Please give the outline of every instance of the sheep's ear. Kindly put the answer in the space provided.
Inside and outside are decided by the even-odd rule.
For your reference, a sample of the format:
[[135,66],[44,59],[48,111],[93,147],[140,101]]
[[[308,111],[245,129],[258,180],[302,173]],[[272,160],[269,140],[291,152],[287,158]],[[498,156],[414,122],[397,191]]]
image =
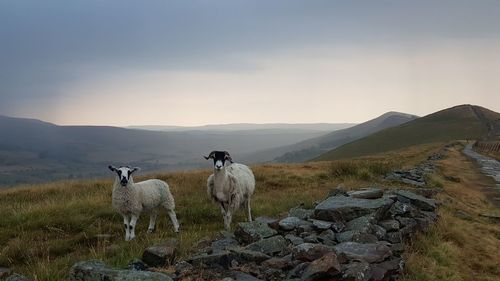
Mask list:
[[231,161],[230,162],[230,163],[234,163],[231,156],[230,155],[226,150],[225,153],[225,160]]
[[109,164],[108,169],[112,171],[112,172],[116,172],[116,168],[114,166],[110,165]]
[[140,168],[139,167],[135,167],[131,169],[131,174],[137,171],[140,171]]

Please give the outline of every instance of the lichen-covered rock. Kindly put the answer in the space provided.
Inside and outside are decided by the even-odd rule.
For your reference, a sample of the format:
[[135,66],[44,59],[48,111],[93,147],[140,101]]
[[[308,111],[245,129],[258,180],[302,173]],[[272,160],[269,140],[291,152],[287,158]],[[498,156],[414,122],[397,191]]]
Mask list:
[[312,217],[314,210],[301,208],[302,207],[296,207],[291,209],[290,208],[288,215],[290,217],[296,217],[303,220],[306,220]]
[[263,266],[268,267],[284,270],[285,269],[293,267],[292,258],[291,254],[286,256],[281,258],[282,257],[274,257],[267,260],[263,262],[262,263]]
[[388,257],[392,255],[390,248],[386,245],[379,243],[363,244],[355,242],[344,242],[333,247],[338,254],[342,253],[346,255],[348,259],[353,260],[364,261],[369,263],[378,262],[382,262]]
[[398,196],[398,200],[404,203],[410,203],[422,210],[425,211],[434,211],[436,208],[436,204],[435,200],[424,197],[416,194],[407,190],[400,190],[393,192]]
[[341,270],[341,267],[336,255],[333,251],[329,253],[327,253],[320,258],[310,263],[304,271],[301,278],[302,281],[327,280],[331,280],[335,276],[339,274]]
[[285,238],[286,239],[292,243],[294,245],[298,245],[304,243],[304,242],[303,238],[297,236],[293,234],[290,233],[286,235]]
[[316,206],[314,215],[316,219],[330,221],[349,221],[359,217],[373,213],[380,210],[384,211],[392,205],[393,201],[389,198],[369,199],[363,199],[341,196],[335,196],[327,199]]
[[235,237],[240,243],[247,244],[255,242],[259,240],[273,236],[277,234],[277,231],[271,228],[265,223],[254,221],[252,222],[244,222],[238,223],[237,227],[234,233]]
[[400,226],[400,224],[397,220],[391,219],[387,219],[389,220],[383,220],[378,222],[378,226],[379,225],[385,229],[387,231],[395,231],[399,230]]
[[293,256],[295,259],[303,261],[312,261],[317,259],[321,257],[325,254],[329,252],[334,252],[334,248],[330,246],[328,246],[321,244],[308,243],[304,243],[294,247],[292,250]]
[[292,217],[287,217],[279,221],[279,225],[280,229],[282,229],[288,231],[294,230],[296,228],[302,223],[304,222],[303,220],[297,217],[296,217],[290,216]]
[[264,239],[263,239],[248,245],[246,248],[247,249],[264,253],[270,255],[281,252],[286,248],[288,244],[286,240],[286,239],[279,235],[268,238]]
[[172,278],[164,274],[155,272],[127,270],[113,269],[106,266],[103,262],[95,260],[85,261],[77,263],[71,267],[67,281],[100,281],[104,280],[109,281],[155,281],[172,281]]
[[213,241],[211,244],[211,248],[214,253],[221,251],[227,250],[233,247],[235,247],[239,246],[239,242],[235,239],[230,237],[225,237],[225,238]]
[[173,239],[163,244],[155,245],[146,249],[143,253],[142,260],[148,265],[152,267],[159,267],[171,264],[173,264],[176,257],[178,250],[179,242]]

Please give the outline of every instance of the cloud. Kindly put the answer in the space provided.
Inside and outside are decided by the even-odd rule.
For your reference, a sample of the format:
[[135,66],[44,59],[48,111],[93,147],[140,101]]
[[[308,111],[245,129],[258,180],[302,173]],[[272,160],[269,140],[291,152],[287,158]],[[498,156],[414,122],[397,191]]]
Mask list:
[[[146,3],[133,1],[4,1],[0,3],[0,37],[0,114],[29,115],[59,122],[99,122],[95,113],[70,116],[78,104],[88,104],[89,111],[109,96],[110,103],[126,93],[141,97],[143,101],[161,99],[184,111],[193,107],[193,103],[203,102],[199,109],[214,96],[251,96],[264,111],[275,112],[281,108],[275,104],[285,100],[300,102],[310,97],[314,91],[342,91],[366,100],[357,88],[359,83],[370,83],[373,92],[388,92],[403,91],[411,95],[404,100],[393,96],[396,108],[414,99],[416,95],[424,95],[418,79],[425,85],[427,76],[408,65],[412,60],[425,61],[432,67],[418,68],[441,73],[438,54],[450,59],[445,65],[451,65],[465,53],[468,58],[464,65],[474,65],[476,72],[467,71],[465,82],[469,88],[490,92],[495,86],[485,70],[492,70],[491,63],[483,58],[493,54],[480,52],[500,38],[499,1],[493,1],[194,1],[150,1]],[[143,121],[174,122],[207,122],[214,119],[198,119],[194,110],[190,117],[179,120],[158,116]],[[457,46],[451,56],[444,55],[438,48],[451,42]],[[400,61],[384,68],[387,57],[398,57]],[[369,76],[383,80],[392,77],[392,87]],[[327,116],[309,111],[308,116],[319,119]],[[452,73],[449,77],[462,77],[452,68],[444,67]],[[295,98],[282,98],[284,92],[293,93]],[[442,79],[442,92],[451,90]],[[335,77],[327,79],[323,71],[330,71]],[[385,72],[372,70],[371,65],[376,65]],[[138,101],[122,105],[132,108]],[[470,54],[480,53],[475,60]],[[275,119],[282,117],[288,120],[281,112]],[[324,110],[320,101],[317,110]],[[123,122],[135,122],[122,117]],[[429,54],[429,50],[436,50],[435,55]],[[422,110],[417,106],[408,109]]]

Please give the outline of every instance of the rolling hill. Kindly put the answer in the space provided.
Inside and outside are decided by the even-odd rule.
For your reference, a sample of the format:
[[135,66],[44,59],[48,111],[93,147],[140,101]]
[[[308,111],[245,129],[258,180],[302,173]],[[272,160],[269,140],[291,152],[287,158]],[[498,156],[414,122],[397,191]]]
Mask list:
[[141,166],[145,171],[188,169],[206,167],[207,163],[200,156],[216,149],[224,149],[232,152],[234,159],[240,161],[240,155],[285,144],[289,144],[325,134],[323,131],[294,128],[289,129],[283,128],[252,129],[237,131],[193,131],[165,132],[129,129],[103,126],[60,126],[38,120],[0,116],[0,131],[4,132],[0,139],[0,186],[22,183],[43,182],[58,179],[103,176],[108,172],[103,168],[109,163],[135,165]]
[[383,129],[399,125],[418,118],[417,116],[396,112],[388,112],[378,117],[373,119],[349,128],[338,130],[324,135],[299,142],[294,144],[282,146],[253,153],[242,157],[249,162],[264,162],[268,161],[289,163],[306,161],[339,146],[353,141]]
[[494,138],[499,135],[500,121],[500,113],[495,112],[479,106],[471,105],[460,105],[448,109],[442,110],[401,125],[383,130],[358,140],[349,143],[332,150],[312,160],[314,161],[331,160],[355,157],[367,155],[399,149],[414,145],[463,139],[471,139]]

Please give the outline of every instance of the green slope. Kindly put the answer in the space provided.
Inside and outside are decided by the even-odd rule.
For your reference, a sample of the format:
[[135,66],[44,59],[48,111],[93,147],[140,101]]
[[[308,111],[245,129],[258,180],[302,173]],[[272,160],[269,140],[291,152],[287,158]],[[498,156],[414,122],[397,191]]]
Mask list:
[[425,116],[396,127],[389,128],[353,142],[344,145],[328,152],[312,160],[319,161],[341,159],[369,155],[403,148],[415,145],[436,142],[443,142],[460,139],[476,139],[488,136],[491,130],[491,123],[496,124],[500,123],[500,114],[478,106],[466,105],[460,105]]

